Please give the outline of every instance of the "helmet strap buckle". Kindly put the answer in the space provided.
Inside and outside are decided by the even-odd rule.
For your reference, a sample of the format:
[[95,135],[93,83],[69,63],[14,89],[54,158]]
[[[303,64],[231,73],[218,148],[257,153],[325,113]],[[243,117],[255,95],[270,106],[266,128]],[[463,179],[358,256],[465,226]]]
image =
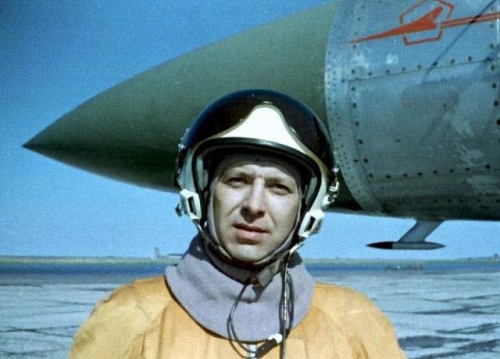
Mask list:
[[340,185],[338,180],[336,178],[333,183],[330,185],[328,189],[325,197],[322,204],[324,208],[334,203],[338,196],[339,192]]

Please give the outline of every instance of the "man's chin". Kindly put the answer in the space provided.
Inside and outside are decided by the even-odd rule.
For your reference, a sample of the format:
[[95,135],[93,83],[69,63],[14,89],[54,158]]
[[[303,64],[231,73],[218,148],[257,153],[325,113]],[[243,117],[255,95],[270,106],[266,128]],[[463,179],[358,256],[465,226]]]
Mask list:
[[259,266],[254,265],[267,256],[267,253],[262,253],[259,251],[247,250],[243,250],[237,249],[239,250],[230,250],[229,252],[232,257],[238,266],[245,268],[254,268]]

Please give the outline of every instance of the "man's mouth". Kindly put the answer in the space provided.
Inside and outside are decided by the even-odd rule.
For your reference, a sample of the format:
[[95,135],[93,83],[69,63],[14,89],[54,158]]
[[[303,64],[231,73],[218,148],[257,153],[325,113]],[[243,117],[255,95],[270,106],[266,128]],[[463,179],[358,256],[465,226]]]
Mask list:
[[267,232],[266,230],[260,227],[246,224],[236,224],[235,227],[237,229],[249,232],[263,233]]

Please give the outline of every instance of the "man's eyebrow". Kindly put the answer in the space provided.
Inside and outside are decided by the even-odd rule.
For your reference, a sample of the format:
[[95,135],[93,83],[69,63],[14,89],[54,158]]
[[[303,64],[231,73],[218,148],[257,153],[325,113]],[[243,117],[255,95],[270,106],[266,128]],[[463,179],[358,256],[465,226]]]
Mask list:
[[[258,174],[260,172],[249,169],[237,167],[228,168],[224,170],[222,176],[232,176],[236,175],[251,176]],[[264,178],[269,181],[289,182],[296,183],[297,181],[293,175],[285,173],[273,173],[268,175],[264,175]]]
[[223,173],[223,175],[247,175],[252,173],[252,171],[246,170],[242,168],[227,168]]
[[269,176],[266,176],[266,180],[267,179],[275,181],[284,181],[289,182],[287,181],[293,182],[294,180],[292,177],[283,175],[273,175]]
[[266,177],[266,181],[268,182],[275,183],[283,184],[292,187],[298,187],[298,183],[297,182],[293,177],[284,175],[278,175],[274,176]]

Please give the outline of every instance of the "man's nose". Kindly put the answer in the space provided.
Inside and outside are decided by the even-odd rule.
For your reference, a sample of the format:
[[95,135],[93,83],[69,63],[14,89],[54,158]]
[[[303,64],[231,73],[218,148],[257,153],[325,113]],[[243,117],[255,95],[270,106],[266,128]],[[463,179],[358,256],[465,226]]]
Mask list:
[[243,206],[249,213],[254,214],[262,214],[265,210],[265,185],[259,181],[255,181],[250,187],[244,202]]

